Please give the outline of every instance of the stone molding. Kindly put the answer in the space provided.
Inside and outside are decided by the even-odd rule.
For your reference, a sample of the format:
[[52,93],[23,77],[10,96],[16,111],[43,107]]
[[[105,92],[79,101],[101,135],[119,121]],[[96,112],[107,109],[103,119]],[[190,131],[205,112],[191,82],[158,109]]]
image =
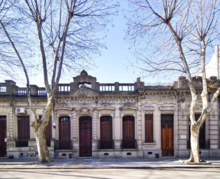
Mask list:
[[169,111],[174,112],[176,108],[174,105],[162,105],[164,106],[160,106],[159,109],[161,111],[166,111],[164,112]]
[[54,108],[55,111],[60,110],[66,110],[71,111],[74,109],[68,106],[67,105],[67,104],[63,102],[64,103],[57,103],[57,105],[59,106],[55,107]]
[[78,116],[79,115],[91,115],[92,117],[94,109],[93,108],[85,107],[79,107],[75,109],[75,110]]

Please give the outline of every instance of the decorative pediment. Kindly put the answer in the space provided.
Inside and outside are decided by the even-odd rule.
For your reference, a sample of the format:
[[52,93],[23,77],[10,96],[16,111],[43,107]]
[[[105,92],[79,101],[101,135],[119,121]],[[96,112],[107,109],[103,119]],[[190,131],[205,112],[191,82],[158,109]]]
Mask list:
[[120,109],[120,111],[128,110],[131,111],[131,110],[136,111],[138,110],[138,108],[134,106],[128,105],[127,105],[123,107],[118,108]]
[[54,109],[55,111],[60,110],[67,110],[71,111],[74,109],[68,106],[67,105],[67,104],[63,102],[64,103],[56,103],[56,107],[54,107]]
[[95,92],[89,88],[84,85],[82,85],[79,89],[72,94],[72,95],[77,97],[92,96],[98,96],[98,93]]
[[76,113],[79,115],[85,115],[83,114],[88,115],[92,115],[94,110],[93,108],[87,107],[79,107],[75,109]]
[[115,107],[113,107],[108,105],[104,105],[99,107],[98,106],[97,111],[107,110],[111,111],[115,111]]
[[164,105],[159,107],[160,111],[169,111],[174,112],[176,108],[174,105]]

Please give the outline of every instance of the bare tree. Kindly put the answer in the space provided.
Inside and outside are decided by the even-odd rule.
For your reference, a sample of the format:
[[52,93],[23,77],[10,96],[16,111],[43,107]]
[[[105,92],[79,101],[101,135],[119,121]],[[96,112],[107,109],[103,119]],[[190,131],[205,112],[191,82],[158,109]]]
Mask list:
[[[143,0],[135,1],[131,0],[132,5],[134,5],[134,15],[129,19],[128,28],[128,37],[132,44],[144,46],[146,48],[136,48],[134,51],[136,52],[137,58],[146,64],[146,68],[142,68],[146,73],[170,72],[185,73],[187,77],[190,89],[192,99],[190,108],[191,134],[191,155],[188,162],[200,163],[199,146],[199,130],[209,114],[220,92],[220,88],[217,89],[210,101],[208,99],[208,88],[206,76],[205,65],[207,54],[207,49],[212,45],[219,42],[219,35],[218,28],[220,24],[219,17],[220,3],[216,0],[188,0],[184,1],[178,0]],[[202,72],[202,76],[203,90],[201,94],[203,109],[200,117],[196,122],[195,117],[195,109],[198,98],[192,78],[192,73],[199,68]],[[153,58],[146,56],[147,51],[146,49],[154,51],[154,49],[157,56]]]
[[[58,85],[63,69],[67,70],[74,69],[81,65],[83,61],[87,61],[89,64],[93,54],[100,54],[100,48],[106,47],[101,42],[103,29],[105,29],[110,20],[111,16],[116,13],[116,3],[112,3],[107,0],[54,0],[56,1],[48,0],[43,1],[39,0],[26,0],[22,1],[15,1],[11,3],[12,7],[8,13],[11,16],[20,16],[19,26],[23,27],[25,23],[29,25],[29,29],[24,29],[30,37],[30,42],[33,46],[36,52],[40,53],[42,69],[44,79],[44,83],[47,94],[47,103],[44,109],[41,120],[37,119],[35,109],[32,104],[32,100],[30,94],[30,85],[28,71],[26,65],[26,60],[22,56],[18,46],[14,43],[13,38],[5,23],[1,19],[0,23],[4,32],[20,63],[25,74],[27,82],[27,96],[30,107],[35,117],[35,121],[30,125],[33,127],[35,134],[39,157],[39,161],[43,163],[51,161],[46,143],[45,134],[46,127],[48,124],[53,108],[53,100],[58,89]],[[51,74],[51,80],[49,83],[49,77]],[[16,13],[9,13],[16,10]],[[8,16],[4,18],[7,20]]]

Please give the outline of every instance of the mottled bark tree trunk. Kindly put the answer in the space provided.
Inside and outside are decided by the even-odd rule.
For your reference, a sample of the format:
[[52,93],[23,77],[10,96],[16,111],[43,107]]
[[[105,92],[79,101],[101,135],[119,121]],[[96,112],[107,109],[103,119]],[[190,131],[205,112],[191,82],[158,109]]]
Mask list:
[[189,161],[190,162],[198,163],[200,162],[199,147],[199,128],[195,125],[191,125],[191,129],[190,127],[191,132],[190,141],[191,139],[190,143],[191,141],[191,155]]
[[32,126],[34,129],[36,141],[37,149],[38,149],[39,161],[41,163],[48,163],[52,161],[50,157],[46,142],[45,134],[46,128],[50,119],[51,114],[53,109],[53,97],[49,97],[47,103],[47,104],[44,110],[42,118],[37,120],[37,122],[33,122],[32,125]]

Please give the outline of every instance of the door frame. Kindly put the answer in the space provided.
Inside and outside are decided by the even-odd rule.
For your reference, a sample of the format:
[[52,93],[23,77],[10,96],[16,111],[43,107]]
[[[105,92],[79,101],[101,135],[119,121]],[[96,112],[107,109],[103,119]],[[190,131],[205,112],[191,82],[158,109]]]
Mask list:
[[[161,117],[160,122],[161,122],[160,126],[161,132],[161,155],[162,157],[166,157],[167,156],[163,156],[162,145],[162,116],[172,116],[172,120],[169,121],[172,121],[172,145],[173,151],[172,152],[172,156],[174,156],[174,114],[170,113],[172,114],[161,114]],[[166,120],[164,121],[168,121],[170,120]]]
[[92,157],[92,142],[93,136],[92,138],[93,134],[93,119],[91,115],[82,115],[78,116],[78,140],[79,138],[78,143],[78,154],[79,152],[78,156],[81,157],[86,157],[84,156],[80,156],[80,130],[81,132],[80,127],[80,119],[83,117],[90,117],[91,119],[91,156],[89,157]]

